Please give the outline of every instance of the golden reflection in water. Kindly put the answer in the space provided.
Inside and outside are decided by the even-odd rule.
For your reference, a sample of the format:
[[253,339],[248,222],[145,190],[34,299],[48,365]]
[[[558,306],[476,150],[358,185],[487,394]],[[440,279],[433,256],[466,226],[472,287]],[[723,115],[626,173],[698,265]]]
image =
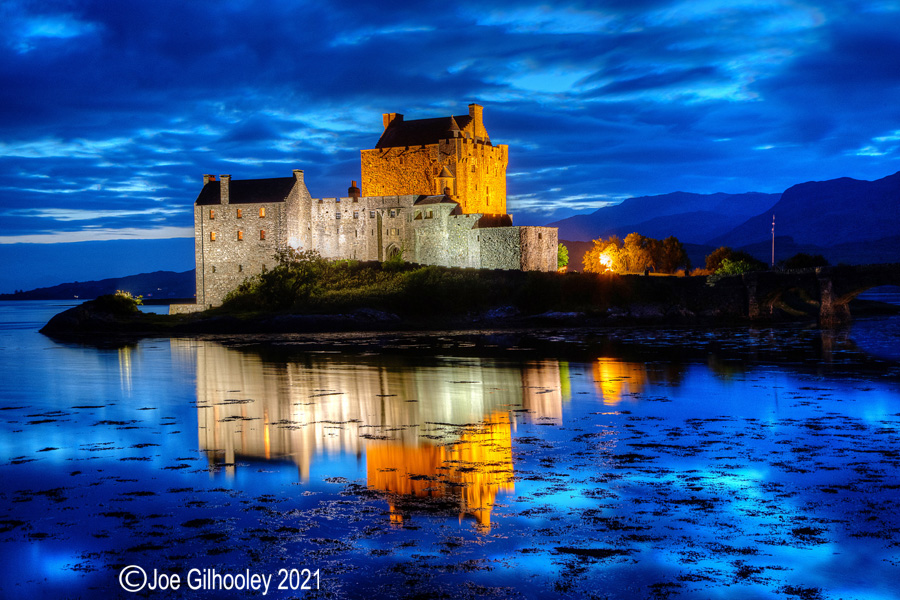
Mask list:
[[451,444],[436,446],[429,444],[414,446],[392,442],[373,443],[366,448],[368,487],[391,493],[390,506],[392,523],[398,524],[404,521],[403,509],[397,506],[394,496],[409,496],[456,499],[459,506],[459,517],[472,516],[481,527],[489,528],[491,524],[490,515],[497,492],[513,492],[512,434],[509,415],[505,413],[494,413],[477,426],[466,426],[458,441]]
[[118,362],[121,388],[123,393],[129,397],[132,393],[132,369],[133,347],[127,345],[118,349]]
[[641,363],[624,362],[613,358],[597,358],[592,365],[596,391],[605,405],[618,405],[626,395],[639,394],[647,383],[647,373],[645,365]]
[[[396,498],[434,492],[441,498],[458,501],[460,515],[472,515],[482,526],[490,525],[490,509],[498,492],[512,490],[511,438],[516,423],[509,415],[524,409],[530,419],[562,424],[562,402],[559,361],[536,361],[513,366],[479,358],[441,358],[424,364],[394,357],[347,357],[329,354],[307,354],[288,362],[264,361],[258,353],[227,348],[214,342],[198,340],[172,340],[178,351],[196,363],[199,447],[209,456],[211,471],[233,475],[237,463],[258,460],[289,460],[296,464],[300,480],[308,480],[312,466],[327,467],[327,457],[340,454],[366,455],[368,484]],[[393,518],[397,523],[401,518],[392,505]]]

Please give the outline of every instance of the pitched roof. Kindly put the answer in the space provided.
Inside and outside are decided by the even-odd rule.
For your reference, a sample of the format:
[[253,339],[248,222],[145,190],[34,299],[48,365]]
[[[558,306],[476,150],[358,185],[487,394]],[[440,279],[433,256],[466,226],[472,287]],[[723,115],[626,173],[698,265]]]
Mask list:
[[[289,194],[297,180],[293,177],[239,180],[231,180],[229,184],[229,204],[245,204],[283,202]],[[215,205],[221,203],[221,182],[217,180],[206,183],[195,201],[197,205]]]
[[470,115],[444,117],[414,120],[395,120],[387,127],[376,145],[377,149],[386,148],[436,144],[441,140],[453,137],[452,131],[458,131],[467,127],[473,119]]

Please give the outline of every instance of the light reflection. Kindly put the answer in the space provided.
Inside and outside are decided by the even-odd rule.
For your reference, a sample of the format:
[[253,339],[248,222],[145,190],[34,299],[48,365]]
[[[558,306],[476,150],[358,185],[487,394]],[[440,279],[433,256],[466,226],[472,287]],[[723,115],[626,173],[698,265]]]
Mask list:
[[467,516],[473,517],[480,527],[491,528],[490,513],[498,492],[510,493],[514,490],[510,417],[505,413],[495,413],[476,426],[468,426],[455,443],[438,446],[426,443],[416,447],[401,443],[385,442],[371,444],[367,449],[367,480],[370,488],[390,493],[391,523],[400,524],[405,520],[404,496],[457,500],[460,520]]
[[118,359],[120,382],[121,389],[124,395],[131,396],[133,388],[132,378],[133,366],[132,362],[133,346],[125,346],[118,349]]
[[642,363],[634,363],[621,361],[613,358],[598,358],[593,363],[593,372],[595,385],[598,395],[605,405],[617,405],[627,396],[641,393],[647,383],[647,375],[646,366]]
[[300,480],[308,481],[312,464],[324,465],[329,457],[343,455],[365,456],[368,487],[388,494],[392,522],[399,524],[415,509],[428,511],[429,507],[415,504],[415,498],[427,498],[458,512],[460,519],[472,516],[480,527],[490,528],[490,512],[498,493],[513,492],[512,436],[517,413],[545,423],[562,424],[562,399],[559,362],[551,359],[507,366],[482,358],[437,358],[415,367],[394,357],[346,357],[328,354],[307,354],[294,361],[267,361],[255,353],[229,349],[213,342],[172,340],[196,355],[198,430],[199,446],[209,457],[211,472],[233,476],[239,462],[255,460],[288,460],[296,464]]

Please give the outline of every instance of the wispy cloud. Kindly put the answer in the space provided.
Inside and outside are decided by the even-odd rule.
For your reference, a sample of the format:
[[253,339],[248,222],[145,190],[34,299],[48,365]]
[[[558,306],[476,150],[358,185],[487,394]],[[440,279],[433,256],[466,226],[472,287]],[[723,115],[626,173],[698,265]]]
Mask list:
[[191,238],[195,235],[193,227],[164,227],[155,229],[135,228],[109,229],[85,229],[81,231],[40,233],[12,236],[0,235],[0,244],[33,243],[48,244],[75,242],[119,240],[128,239],[156,239]]

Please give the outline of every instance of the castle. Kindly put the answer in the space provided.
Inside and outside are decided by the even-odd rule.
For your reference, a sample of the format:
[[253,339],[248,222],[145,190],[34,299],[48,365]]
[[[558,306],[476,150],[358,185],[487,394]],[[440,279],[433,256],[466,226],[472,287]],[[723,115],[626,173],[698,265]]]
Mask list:
[[232,181],[230,175],[206,175],[194,208],[197,305],[172,305],[172,313],[203,309],[221,304],[226,294],[247,278],[275,265],[274,253],[285,246],[319,252],[324,258],[383,261],[399,254],[408,262],[455,267],[555,271],[557,266],[557,228],[514,226],[506,210],[506,176],[508,146],[493,146],[482,122],[482,107],[471,103],[468,115],[405,121],[402,114],[383,114],[384,130],[375,148],[361,151],[361,190],[353,181],[346,197],[313,199],[304,183],[303,170],[295,169],[292,177]]

